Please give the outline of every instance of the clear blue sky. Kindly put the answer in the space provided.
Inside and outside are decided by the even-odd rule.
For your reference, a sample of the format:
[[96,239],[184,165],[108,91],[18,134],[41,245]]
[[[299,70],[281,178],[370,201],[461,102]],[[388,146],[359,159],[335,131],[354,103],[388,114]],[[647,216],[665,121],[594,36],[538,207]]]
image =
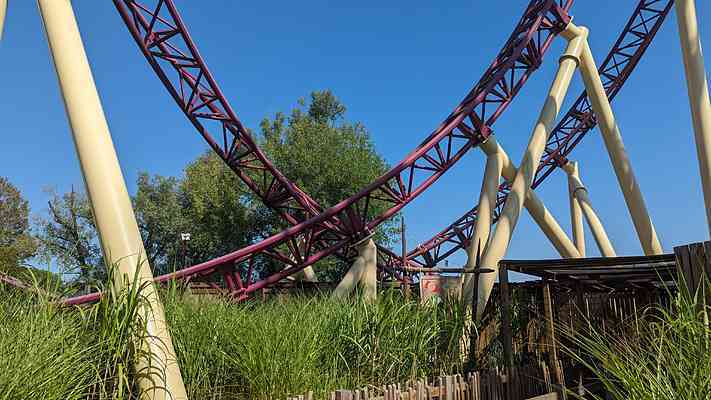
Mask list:
[[[265,2],[214,0],[192,1],[177,1],[204,57],[243,122],[254,129],[262,117],[293,108],[297,99],[313,90],[330,88],[348,106],[348,119],[362,121],[370,131],[378,150],[393,165],[438,125],[478,79],[510,33],[527,1],[488,2],[453,0],[445,3],[432,1],[361,1],[354,5],[333,5],[323,0],[304,2]],[[674,245],[708,239],[675,20],[673,11],[633,76],[613,104],[629,153],[663,246],[669,252]],[[51,185],[62,191],[83,184],[35,1],[11,1],[3,41],[0,45],[2,86],[0,113],[4,134],[0,136],[0,175],[7,176],[30,201],[33,213],[45,213],[47,196],[42,189]],[[134,190],[138,171],[180,176],[184,165],[207,148],[148,67],[110,1],[73,0],[76,13],[130,192]],[[471,207],[477,198],[485,159],[475,149],[427,192],[405,209],[409,246],[428,238]],[[571,156],[581,162],[581,176],[619,254],[642,254],[599,134],[595,129]],[[499,140],[518,164],[555,68],[562,41],[558,40],[542,66],[494,128]],[[591,28],[590,43],[599,63],[604,56],[637,2],[633,0],[577,0],[572,12],[576,23]],[[512,240],[509,258],[557,257],[555,252],[526,214]],[[570,233],[566,180],[559,171],[543,185],[539,194],[563,226]],[[697,4],[704,46],[711,55],[711,2],[700,0]],[[576,76],[568,100],[580,94],[582,84]],[[586,238],[590,255],[598,253],[588,230]],[[450,260],[459,264],[465,259],[461,253]]]

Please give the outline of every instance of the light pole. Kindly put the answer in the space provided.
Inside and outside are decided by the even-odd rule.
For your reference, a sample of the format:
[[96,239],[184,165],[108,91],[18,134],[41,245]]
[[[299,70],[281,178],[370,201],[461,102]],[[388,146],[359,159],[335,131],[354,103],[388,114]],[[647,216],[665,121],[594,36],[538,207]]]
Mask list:
[[187,260],[186,256],[187,246],[187,242],[189,242],[191,238],[191,234],[189,233],[181,233],[180,236],[181,244],[181,248],[183,260],[182,265],[183,268],[187,267]]

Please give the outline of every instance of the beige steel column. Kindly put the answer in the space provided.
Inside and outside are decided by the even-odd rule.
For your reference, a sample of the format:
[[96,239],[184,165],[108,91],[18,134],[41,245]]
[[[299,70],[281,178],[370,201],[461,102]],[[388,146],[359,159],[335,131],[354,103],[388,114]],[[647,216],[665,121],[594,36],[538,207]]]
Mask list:
[[[564,258],[577,258],[581,257],[576,247],[568,237],[565,232],[534,191],[529,188],[524,201],[524,205],[534,220],[558,252]],[[516,168],[505,151],[493,136],[479,146],[487,155],[496,153],[500,154],[503,163],[502,176],[509,182],[513,181],[517,172]]]
[[163,308],[154,286],[151,270],[144,258],[145,252],[132,207],[82,42],[71,4],[69,0],[38,0],[39,8],[43,19],[49,45],[53,58],[76,148],[102,247],[105,264],[118,266],[117,283],[122,286],[124,277],[131,281],[138,273],[140,284],[148,284],[144,293],[150,301],[150,309],[144,309],[148,338],[144,344],[151,353],[150,366],[147,361],[140,361],[135,368],[143,372],[149,371],[157,375],[141,379],[139,385],[144,399],[187,399],[186,393],[170,336],[166,324]]
[[318,279],[312,267],[313,266],[307,266],[302,272],[303,276],[303,280],[307,282],[318,282]]
[[332,293],[330,297],[337,298],[345,298],[353,292],[359,283],[363,286],[364,292],[364,298],[368,301],[374,301],[377,297],[377,247],[372,239],[368,239],[356,244],[358,255],[349,270],[344,276]]
[[363,287],[363,294],[366,302],[374,302],[377,298],[377,247],[372,239],[370,239],[362,246],[362,253],[364,261],[364,269],[361,278],[361,284]]
[[708,225],[711,233],[711,173],[709,169],[711,164],[711,106],[702,49],[701,45],[694,0],[676,0],[675,3],[678,27],[686,78],[696,146]]
[[597,117],[600,130],[609,156],[614,169],[639,239],[645,255],[662,254],[662,248],[647,210],[641,191],[637,182],[629,159],[627,154],[610,104],[606,94],[588,43],[585,40],[581,57],[580,71],[593,109]]
[[365,267],[365,258],[360,254],[354,261],[351,267],[344,276],[331,294],[331,298],[345,298],[353,292],[357,285],[361,280]]
[[[473,237],[467,249],[467,257],[466,268],[474,268],[477,260],[477,252],[483,255],[488,244],[491,226],[493,221],[493,211],[496,206],[498,190],[503,165],[501,153],[497,152],[493,152],[487,156],[484,176],[482,182]],[[475,279],[477,274],[463,274],[464,280],[463,285],[462,296],[469,305],[473,299],[472,294],[474,289]],[[487,140],[493,140],[492,136]]]
[[[513,232],[521,212],[526,194],[532,184],[533,176],[556,118],[560,111],[561,106],[575,70],[578,65],[580,52],[587,36],[587,29],[570,24],[562,34],[569,42],[565,52],[559,61],[559,67],[531,136],[529,143],[512,184],[509,194],[489,245],[483,256],[481,266],[498,270],[498,264],[505,254]],[[477,316],[481,315],[488,299],[494,282],[494,274],[483,274],[479,288],[477,307]]]
[[587,221],[602,256],[607,257],[615,257],[616,253],[601,222],[596,214],[589,198],[587,190],[580,180],[577,165],[573,166],[573,162],[569,162],[563,166],[563,170],[568,174],[569,181],[572,186],[572,193],[579,205]]
[[580,204],[576,198],[575,193],[575,185],[571,177],[571,173],[578,177],[578,163],[574,161],[570,161],[565,165],[573,171],[568,174],[568,185],[570,209],[571,224],[573,235],[573,240],[581,257],[585,257],[585,244],[583,220],[582,212]]
[[1,41],[3,35],[4,29],[4,25],[6,17],[7,7],[8,0],[0,0],[0,39]]

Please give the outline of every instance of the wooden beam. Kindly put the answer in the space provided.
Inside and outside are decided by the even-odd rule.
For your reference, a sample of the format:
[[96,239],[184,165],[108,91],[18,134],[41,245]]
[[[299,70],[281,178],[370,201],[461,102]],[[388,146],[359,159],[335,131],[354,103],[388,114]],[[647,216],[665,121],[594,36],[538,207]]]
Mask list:
[[553,310],[553,303],[550,292],[550,286],[547,282],[543,287],[543,297],[544,309],[546,324],[546,337],[549,347],[549,359],[550,365],[555,374],[556,382],[559,386],[561,391],[564,384],[564,378],[560,366],[557,353],[557,346],[555,336],[555,332]]
[[502,308],[501,312],[502,316],[502,324],[501,326],[503,337],[504,360],[507,367],[512,368],[513,366],[512,343],[510,299],[510,290],[508,278],[508,269],[506,265],[502,265],[499,271],[500,293],[502,304]]

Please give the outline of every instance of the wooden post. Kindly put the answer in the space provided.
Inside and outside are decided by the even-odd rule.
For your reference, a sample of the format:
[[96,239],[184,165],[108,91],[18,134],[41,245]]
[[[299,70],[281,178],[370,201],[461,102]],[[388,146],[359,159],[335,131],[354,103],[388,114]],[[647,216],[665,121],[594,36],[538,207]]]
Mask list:
[[549,347],[549,363],[554,372],[556,382],[559,386],[559,390],[563,392],[564,381],[557,354],[557,348],[555,334],[553,312],[553,304],[550,292],[550,285],[546,282],[543,287],[543,296],[544,308],[546,323],[546,335]]
[[509,368],[513,368],[512,341],[510,306],[510,290],[508,278],[508,269],[506,264],[502,263],[499,269],[500,293],[502,304],[502,308],[501,312],[502,316],[502,323],[501,327],[503,336],[503,344],[505,365]]
[[[401,215],[401,255],[403,267],[407,267],[407,252],[406,229],[404,215]],[[403,295],[406,300],[409,300],[410,296],[410,278],[407,272],[403,271],[404,276],[405,274],[404,280],[401,285]]]
[[674,251],[676,258],[678,275],[677,279],[677,283],[685,286],[679,289],[683,291],[692,298],[698,290],[706,296],[706,303],[710,305],[711,299],[711,294],[709,289],[706,284],[706,280],[711,279],[711,242],[707,242],[701,243],[696,243],[675,247]]

